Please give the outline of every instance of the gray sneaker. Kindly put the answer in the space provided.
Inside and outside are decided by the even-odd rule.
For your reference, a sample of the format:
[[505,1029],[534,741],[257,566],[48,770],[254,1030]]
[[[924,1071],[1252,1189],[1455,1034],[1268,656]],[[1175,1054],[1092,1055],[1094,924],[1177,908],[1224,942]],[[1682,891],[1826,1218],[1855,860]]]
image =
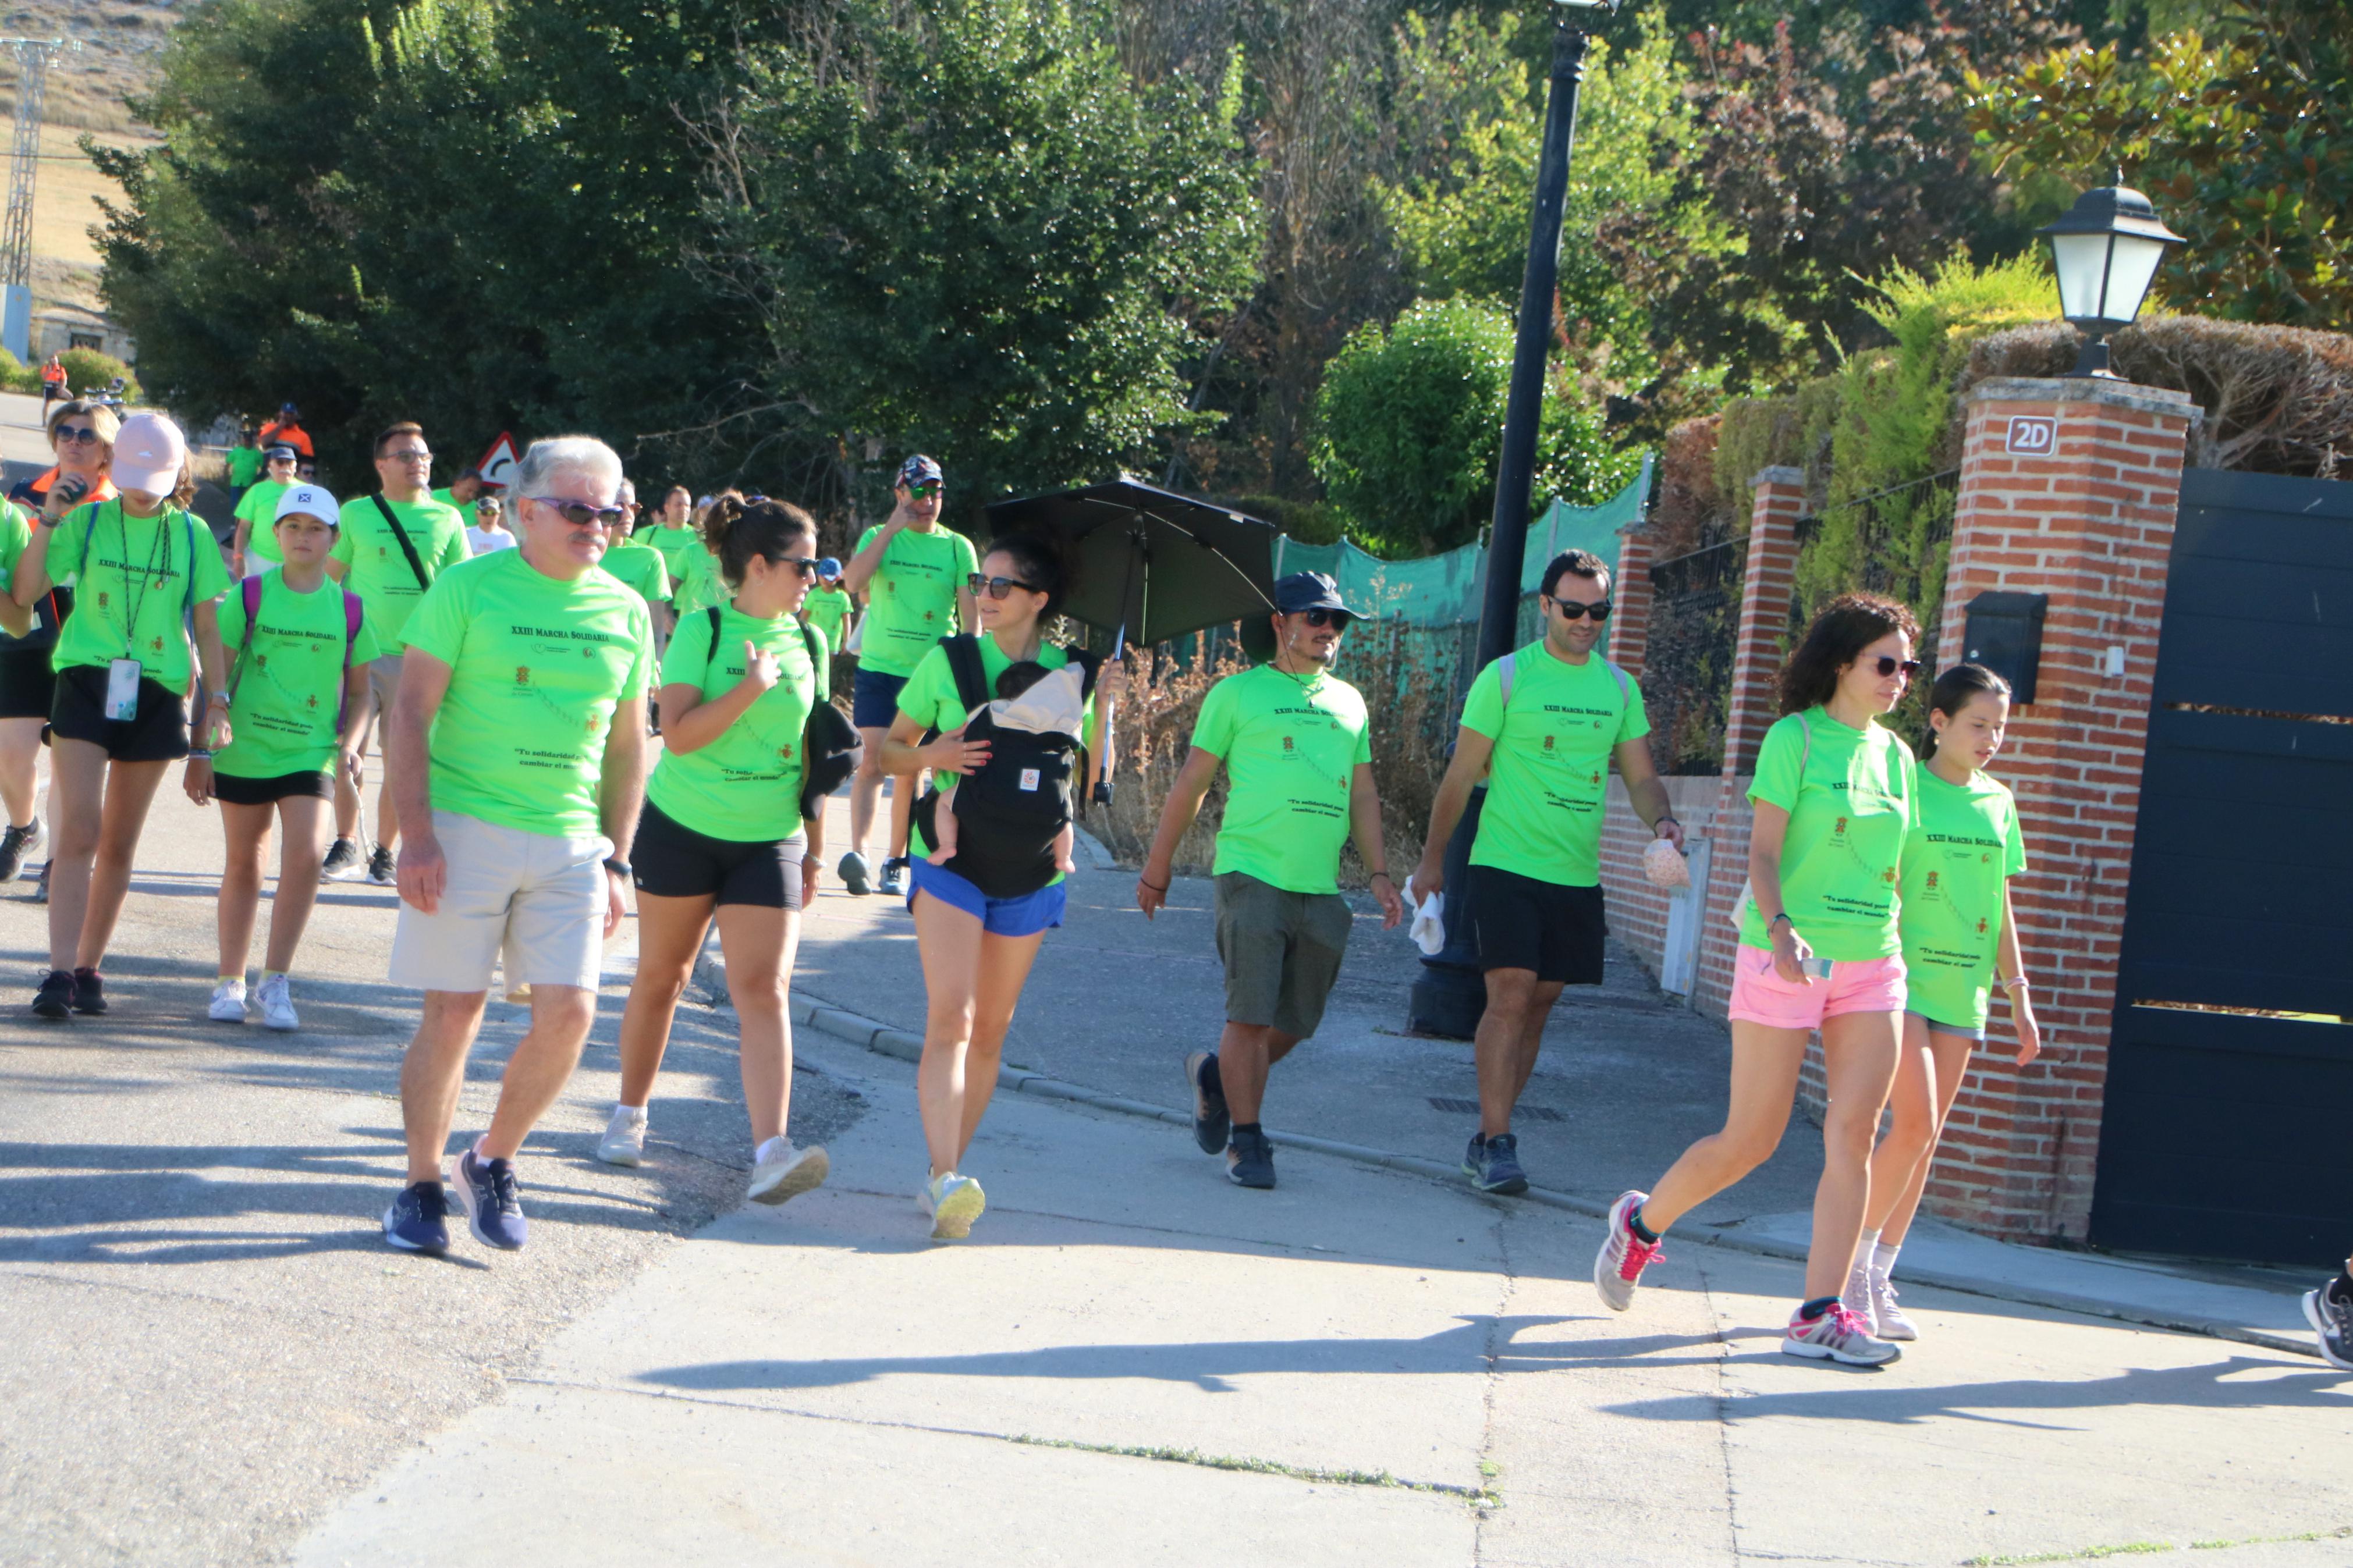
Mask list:
[[886,896],[902,898],[906,895],[909,872],[909,858],[902,856],[886,858],[881,874],[879,891]]
[[37,816],[28,826],[7,826],[0,835],[0,883],[13,882],[18,879],[27,859],[36,852],[47,847],[45,826]]
[[1272,1188],[1277,1184],[1271,1142],[1262,1132],[1235,1129],[1226,1152],[1229,1180],[1239,1186],[1262,1190]]
[[1811,1321],[1793,1314],[1780,1348],[1784,1353],[1809,1359],[1829,1360],[1845,1365],[1876,1366],[1901,1359],[1901,1347],[1872,1334],[1863,1321],[1841,1303],[1835,1302]]
[[854,895],[866,895],[871,891],[871,868],[865,857],[860,852],[851,851],[845,854],[838,865],[837,873],[848,891]]
[[2353,1299],[2336,1294],[2337,1280],[2330,1285],[2306,1292],[2302,1299],[2304,1312],[2316,1331],[2322,1358],[2337,1368],[2353,1372]]
[[1482,1193],[1503,1195],[1515,1195],[1525,1192],[1529,1183],[1516,1157],[1516,1135],[1504,1132],[1490,1139],[1474,1134],[1467,1150],[1462,1167],[1472,1186]]
[[1644,1269],[1663,1254],[1662,1241],[1645,1243],[1631,1230],[1630,1220],[1649,1195],[1638,1190],[1629,1190],[1614,1202],[1607,1217],[1608,1233],[1597,1255],[1593,1276],[1598,1293],[1611,1310],[1622,1312],[1629,1309]]

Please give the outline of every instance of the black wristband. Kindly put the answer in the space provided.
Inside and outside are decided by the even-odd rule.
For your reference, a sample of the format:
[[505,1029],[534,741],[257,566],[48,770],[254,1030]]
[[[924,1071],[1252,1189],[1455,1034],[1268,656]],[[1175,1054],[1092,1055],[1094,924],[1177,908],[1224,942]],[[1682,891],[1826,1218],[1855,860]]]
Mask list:
[[633,879],[632,868],[625,861],[617,857],[606,858],[603,862],[604,868],[613,874],[626,880]]

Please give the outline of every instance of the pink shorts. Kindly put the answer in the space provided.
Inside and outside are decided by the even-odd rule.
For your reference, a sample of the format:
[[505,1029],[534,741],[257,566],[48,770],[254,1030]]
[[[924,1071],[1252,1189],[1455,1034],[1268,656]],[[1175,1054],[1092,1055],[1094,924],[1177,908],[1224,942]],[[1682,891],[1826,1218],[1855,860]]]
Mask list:
[[1816,1030],[1826,1016],[1862,1012],[1900,1013],[1906,1004],[1906,971],[1901,956],[1891,955],[1873,960],[1833,962],[1829,977],[1809,976],[1811,984],[1792,984],[1777,973],[1770,951],[1742,945],[1736,952],[1736,974],[1728,1008],[1729,1017],[1782,1029]]

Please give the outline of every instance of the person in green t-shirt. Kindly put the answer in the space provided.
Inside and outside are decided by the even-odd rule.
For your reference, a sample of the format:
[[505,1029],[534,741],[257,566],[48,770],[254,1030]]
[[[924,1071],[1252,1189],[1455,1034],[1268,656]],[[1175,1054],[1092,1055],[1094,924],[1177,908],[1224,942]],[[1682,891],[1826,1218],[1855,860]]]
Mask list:
[[489,488],[479,468],[470,465],[462,468],[448,487],[432,489],[431,498],[470,518],[478,501]]
[[1919,626],[1908,607],[1876,595],[1852,593],[1831,599],[1820,612],[1779,674],[1780,719],[1765,735],[1748,796],[1754,806],[1730,1011],[1734,1071],[1725,1127],[1690,1146],[1651,1192],[1627,1191],[1612,1205],[1594,1274],[1604,1304],[1624,1311],[1671,1223],[1744,1176],[1773,1153],[1791,1110],[1810,1035],[1820,1033],[1828,1101],[1821,1130],[1826,1165],[1816,1193],[1804,1292],[1779,1348],[1788,1354],[1859,1365],[1884,1364],[1902,1352],[1841,1301],[1863,1226],[1873,1136],[1896,1072],[1905,991],[1895,890],[1906,837],[1919,818],[1919,785],[1914,755],[1879,720],[1900,701],[1918,667],[1911,653]]
[[[885,523],[867,528],[843,574],[845,587],[866,603],[852,696],[852,719],[865,744],[851,796],[850,843],[838,870],[848,889],[858,895],[868,891],[871,868],[866,853],[881,790],[882,742],[899,708],[900,689],[942,637],[976,626],[978,605],[968,583],[978,564],[971,540],[944,524],[944,475],[936,460],[919,455],[907,459],[896,476],[894,510]],[[921,780],[909,776],[893,784],[888,847],[879,889],[890,897],[907,891],[909,822]]]
[[534,1124],[565,1089],[595,1016],[603,944],[626,917],[627,860],[642,796],[650,640],[643,602],[597,566],[618,523],[619,458],[600,440],[573,436],[533,443],[515,470],[519,548],[462,562],[439,575],[402,628],[406,650],[387,756],[406,835],[396,868],[401,903],[389,966],[393,983],[424,991],[423,1015],[401,1069],[408,1181],[384,1218],[389,1246],[437,1254],[448,1247],[442,1164],[467,1061],[501,955],[509,994],[528,990],[532,1025],[509,1058],[491,1126],[454,1161],[454,1193],[478,1242],[511,1251],[527,1236],[512,1163]]
[[243,492],[235,507],[236,526],[231,545],[232,568],[240,577],[279,561],[273,531],[278,500],[297,480],[298,455],[290,446],[269,447],[265,455],[265,475]]
[[1398,925],[1404,908],[1386,862],[1380,808],[1371,769],[1367,710],[1357,689],[1330,673],[1352,615],[1330,576],[1299,572],[1275,584],[1272,661],[1219,680],[1203,699],[1190,750],[1171,788],[1134,890],[1136,903],[1149,920],[1166,904],[1177,848],[1221,766],[1231,781],[1213,863],[1217,949],[1225,969],[1226,1020],[1216,1051],[1196,1053],[1184,1063],[1198,1143],[1206,1153],[1223,1153],[1229,1180],[1246,1187],[1270,1189],[1276,1184],[1271,1145],[1261,1128],[1261,1105],[1271,1065],[1316,1031],[1339,971],[1354,918],[1335,879],[1344,844],[1353,840],[1388,930]]
[[672,587],[664,560],[660,552],[624,536],[617,540],[607,552],[601,567],[638,595],[649,609],[649,625],[658,641],[653,650],[659,656],[660,637],[669,630],[669,606]]
[[1646,742],[1650,731],[1639,686],[1599,652],[1612,606],[1610,568],[1591,552],[1571,549],[1548,563],[1539,586],[1544,638],[1489,664],[1475,677],[1467,698],[1451,762],[1437,795],[1412,888],[1417,901],[1442,890],[1447,850],[1482,773],[1489,781],[1462,886],[1445,915],[1473,939],[1486,1001],[1473,1038],[1481,1116],[1461,1166],[1482,1193],[1516,1194],[1527,1187],[1510,1117],[1538,1058],[1546,1020],[1565,986],[1601,984],[1607,929],[1599,860],[1608,778],[1614,761],[1634,812],[1655,837],[1681,848],[1682,836]]
[[838,559],[827,556],[818,563],[818,585],[809,592],[800,612],[805,622],[823,635],[829,648],[839,650],[856,605],[849,594],[840,586],[843,569]]
[[684,485],[673,485],[665,492],[659,512],[632,534],[637,542],[652,547],[662,554],[674,594],[685,583],[691,564],[690,556],[703,552],[702,541],[694,526],[692,494]]
[[360,722],[360,765],[336,781],[336,837],[322,863],[322,875],[335,879],[361,871],[364,853],[357,837],[367,744],[380,727],[386,778],[378,796],[375,847],[364,854],[364,876],[378,886],[392,886],[400,824],[389,776],[393,762],[385,718],[402,679],[401,637],[406,622],[440,573],[470,558],[466,519],[459,510],[432,498],[428,489],[432,454],[419,425],[403,421],[381,430],[373,444],[381,492],[344,505],[337,542],[327,568],[329,574],[359,596],[384,650],[370,665],[369,694]]
[[191,728],[186,704],[199,666],[207,700],[194,727],[199,750],[228,739],[216,601],[232,585],[214,537],[184,504],[193,490],[184,435],[163,415],[139,414],[123,420],[112,444],[110,472],[118,495],[103,502],[76,505],[88,487],[80,475],[63,477],[48,489],[37,529],[14,564],[9,592],[19,612],[32,607],[60,576],[75,579],[75,603],[54,644],[51,804],[56,835],[47,911],[51,968],[32,1005],[47,1019],[108,1011],[99,969],[121,909],[144,819],[168,762],[190,753]]
[[1943,672],[1932,689],[1928,703],[1931,741],[1919,777],[1921,809],[1904,843],[1898,921],[1907,986],[1902,1052],[1891,1100],[1892,1122],[1870,1165],[1870,1207],[1842,1300],[1884,1340],[1915,1341],[1918,1329],[1897,1305],[1890,1276],[1925,1188],[1938,1141],[1975,1047],[1985,1041],[1992,982],[1998,977],[2009,998],[2020,1068],[2039,1055],[2040,1041],[2009,891],[2009,881],[2027,866],[2021,822],[2011,792],[1983,771],[2001,748],[2010,713],[2010,688],[2001,677],[1980,665],[1964,662]]
[[817,525],[800,508],[766,499],[748,506],[731,499],[715,506],[704,525],[734,592],[730,601],[681,620],[661,665],[661,701],[668,726],[630,855],[638,896],[639,957],[620,1028],[621,1090],[597,1152],[607,1163],[633,1166],[642,1163],[649,1102],[676,1012],[715,915],[739,1026],[741,1070],[753,1138],[751,1200],[777,1205],[822,1183],[828,1165],[823,1148],[797,1149],[786,1132],[793,1065],[787,1014],[791,963],[804,907],[815,895],[822,856],[822,813],[803,816],[804,749],[810,713],[828,699],[826,644],[797,618],[814,575]]
[[354,732],[377,643],[356,599],[326,578],[324,565],[335,542],[340,509],[331,493],[313,486],[295,486],[281,498],[271,530],[282,563],[248,579],[221,602],[220,636],[230,658],[227,680],[232,742],[209,754],[192,753],[186,769],[185,791],[198,805],[220,802],[227,855],[217,903],[220,963],[208,1016],[217,1022],[243,1023],[248,1016],[247,966],[273,823],[283,827],[280,873],[256,1004],[265,1026],[282,1031],[300,1027],[290,994],[290,968],[321,884],[315,870],[328,844],[334,773],[356,766]]
[[266,467],[267,458],[258,442],[258,428],[248,424],[241,427],[237,444],[228,448],[225,455],[225,465],[228,480],[229,498],[233,506],[258,479]]

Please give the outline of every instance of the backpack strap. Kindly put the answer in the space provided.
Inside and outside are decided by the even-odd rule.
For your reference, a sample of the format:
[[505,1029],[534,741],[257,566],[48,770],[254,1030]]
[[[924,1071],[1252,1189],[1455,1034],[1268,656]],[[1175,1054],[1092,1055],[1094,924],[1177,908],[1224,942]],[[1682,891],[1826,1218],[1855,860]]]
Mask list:
[[262,593],[262,577],[257,574],[241,579],[240,595],[245,618],[234,661],[229,668],[227,685],[227,694],[232,703],[240,684],[259,615]]
[[956,688],[959,702],[965,708],[967,720],[987,706],[990,697],[985,665],[976,635],[959,632],[941,639]]
[[1078,666],[1082,670],[1082,703],[1092,697],[1104,656],[1073,644],[1059,645],[1068,663]]
[[394,510],[380,491],[370,498],[390,527],[422,591],[429,587],[431,581],[413,543]]
[[716,658],[717,646],[722,628],[722,611],[718,605],[705,606],[711,630],[711,645],[706,658]]
[[1515,672],[1516,650],[1504,652],[1497,660],[1502,709],[1507,712],[1512,692]]

